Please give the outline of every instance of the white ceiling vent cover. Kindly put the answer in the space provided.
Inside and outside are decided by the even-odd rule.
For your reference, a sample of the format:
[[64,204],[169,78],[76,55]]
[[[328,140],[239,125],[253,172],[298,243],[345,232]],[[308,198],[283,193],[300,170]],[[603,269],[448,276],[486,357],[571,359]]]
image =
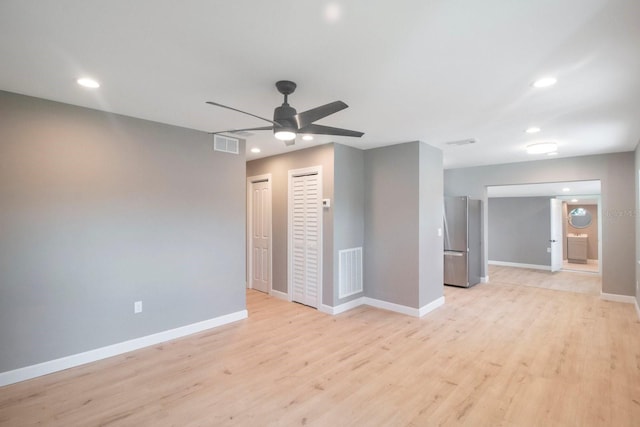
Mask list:
[[454,141],[447,142],[444,144],[451,146],[459,146],[472,144],[476,143],[476,140],[472,138],[468,139],[466,139]]
[[214,150],[229,153],[235,154],[239,154],[239,139],[233,138],[228,137],[220,135],[214,135]]

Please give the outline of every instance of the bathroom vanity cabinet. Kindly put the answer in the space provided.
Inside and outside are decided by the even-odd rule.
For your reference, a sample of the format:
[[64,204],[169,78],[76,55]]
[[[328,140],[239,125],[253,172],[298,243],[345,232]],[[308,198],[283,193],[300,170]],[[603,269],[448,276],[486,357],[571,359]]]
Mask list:
[[569,263],[576,263],[587,264],[587,248],[588,236],[584,235],[569,235],[567,238],[567,257]]

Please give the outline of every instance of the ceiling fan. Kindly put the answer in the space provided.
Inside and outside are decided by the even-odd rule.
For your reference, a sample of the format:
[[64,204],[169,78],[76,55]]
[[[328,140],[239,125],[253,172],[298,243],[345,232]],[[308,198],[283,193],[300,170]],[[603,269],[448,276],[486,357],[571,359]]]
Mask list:
[[276,87],[279,92],[284,95],[284,101],[282,105],[275,108],[273,120],[217,103],[209,101],[206,103],[242,113],[269,122],[270,126],[259,127],[212,132],[211,134],[218,134],[248,131],[273,130],[275,138],[284,141],[286,145],[293,145],[297,134],[313,134],[360,137],[365,133],[356,131],[314,124],[314,122],[349,107],[343,101],[337,101],[327,104],[299,113],[288,104],[288,96],[294,92],[297,86],[294,82],[284,80],[276,82]]

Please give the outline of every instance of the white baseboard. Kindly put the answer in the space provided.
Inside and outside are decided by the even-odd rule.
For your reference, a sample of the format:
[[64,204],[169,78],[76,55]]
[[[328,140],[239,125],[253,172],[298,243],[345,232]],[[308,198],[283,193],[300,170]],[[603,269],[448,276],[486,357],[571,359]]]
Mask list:
[[288,294],[283,292],[272,289],[269,291],[269,295],[282,300],[289,301],[289,297]]
[[481,283],[489,283],[489,277],[488,275],[486,276],[482,276],[481,279]]
[[614,302],[629,303],[633,304],[637,302],[636,301],[635,297],[631,296],[623,295],[616,294],[604,293],[601,292],[601,296],[600,294],[601,299]]
[[417,317],[422,317],[443,305],[444,305],[445,301],[445,300],[444,296],[441,297],[431,302],[424,306],[419,309],[419,316]]
[[364,304],[374,307],[391,311],[415,317],[421,317],[433,310],[444,304],[444,297],[441,297],[426,305],[418,309],[385,301],[367,297],[364,297]]
[[354,299],[347,302],[334,307],[323,305],[319,310],[323,312],[328,314],[335,315],[342,313],[357,307],[364,304],[364,297],[360,297],[355,299]]
[[547,265],[526,264],[522,263],[506,262],[500,261],[496,261],[488,260],[488,264],[492,265],[512,267],[523,268],[535,269],[542,270],[551,271],[551,267]]
[[188,325],[107,346],[92,350],[13,370],[0,373],[0,387],[70,368],[100,360],[182,337],[244,319],[248,317],[247,309]]
[[635,301],[635,306],[638,317],[639,322],[640,320],[640,307],[638,303],[638,300]]
[[336,315],[347,311],[362,305],[366,305],[407,315],[414,317],[421,317],[443,305],[445,302],[444,296],[437,299],[418,309],[385,301],[367,297],[362,297],[349,301],[348,302],[334,307],[328,306],[323,304],[318,310],[331,315]]

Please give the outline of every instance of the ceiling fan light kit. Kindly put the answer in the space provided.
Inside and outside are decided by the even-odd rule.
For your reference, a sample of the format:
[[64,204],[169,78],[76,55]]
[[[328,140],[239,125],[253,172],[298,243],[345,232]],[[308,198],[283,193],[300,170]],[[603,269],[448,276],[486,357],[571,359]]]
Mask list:
[[276,82],[276,89],[285,97],[282,105],[274,109],[273,121],[260,116],[231,107],[214,102],[208,101],[208,104],[232,110],[269,122],[272,126],[267,126],[242,129],[236,129],[214,132],[212,134],[232,133],[263,130],[272,130],[276,139],[284,141],[287,146],[294,145],[297,133],[309,135],[317,134],[326,135],[357,137],[364,136],[362,132],[315,124],[314,122],[349,107],[343,101],[336,101],[299,113],[288,104],[288,96],[294,92],[297,86],[294,82],[286,80]]

